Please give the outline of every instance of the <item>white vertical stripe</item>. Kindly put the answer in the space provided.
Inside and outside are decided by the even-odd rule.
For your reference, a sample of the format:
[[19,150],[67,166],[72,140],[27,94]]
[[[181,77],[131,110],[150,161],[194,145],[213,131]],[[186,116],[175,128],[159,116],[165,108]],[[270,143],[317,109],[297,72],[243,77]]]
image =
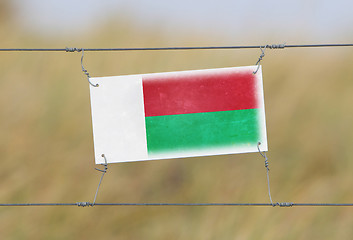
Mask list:
[[105,153],[108,163],[142,160],[148,159],[146,136],[143,96],[142,81],[141,75],[135,75],[133,76],[125,76],[94,78],[89,79],[95,84],[98,83],[99,87],[90,86],[92,119],[94,140],[95,158],[96,164],[105,163],[101,155]]

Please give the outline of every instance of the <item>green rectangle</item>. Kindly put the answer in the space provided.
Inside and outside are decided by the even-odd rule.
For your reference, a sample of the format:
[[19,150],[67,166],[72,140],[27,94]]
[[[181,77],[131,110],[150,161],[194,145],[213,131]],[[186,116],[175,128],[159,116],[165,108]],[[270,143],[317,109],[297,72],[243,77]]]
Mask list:
[[179,151],[197,149],[224,147],[242,144],[255,144],[259,139],[258,109],[248,109],[246,110],[223,111],[215,112],[209,112],[189,114],[171,115],[148,117],[145,118],[146,124],[147,146],[149,154],[172,151]]

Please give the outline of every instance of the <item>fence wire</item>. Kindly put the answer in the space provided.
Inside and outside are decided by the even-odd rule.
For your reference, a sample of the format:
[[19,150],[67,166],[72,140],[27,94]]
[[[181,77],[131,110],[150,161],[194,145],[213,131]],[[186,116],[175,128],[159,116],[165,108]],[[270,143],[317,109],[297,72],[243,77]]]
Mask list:
[[[89,202],[63,203],[0,203],[0,207],[41,207],[64,206],[91,207],[98,206],[145,206],[156,207],[161,206],[188,207],[192,207],[196,206],[203,207],[217,206],[222,207],[228,206],[229,207],[352,207],[353,203],[305,203],[279,202],[273,203],[269,192],[271,203],[97,203],[95,202],[99,186],[98,187],[93,203]],[[282,44],[260,45],[236,46],[206,46],[184,47],[148,47],[126,48],[68,48],[70,47],[62,48],[0,48],[0,52],[67,52],[102,51],[162,51],[185,50],[220,50],[243,49],[274,49],[297,48],[310,48],[333,47],[353,47],[353,43],[331,43],[329,44]]]
[[308,48],[331,47],[353,47],[353,43],[331,43],[327,44],[280,44],[258,45],[220,46],[205,46],[183,47],[147,47],[125,48],[72,48],[68,47],[64,48],[0,48],[0,51],[5,52],[65,52],[98,51],[161,51],[184,50],[216,50],[239,49],[257,49],[261,48],[272,49],[298,48]]
[[4,203],[0,204],[0,207],[41,207],[64,206],[91,207],[100,206],[131,206],[142,207],[140,206],[148,207],[146,206],[153,207],[165,206],[174,207],[196,207],[194,206],[205,207],[215,206],[224,207],[285,207],[353,207],[353,203],[298,203],[288,202],[266,203],[101,203],[79,202],[74,203]]

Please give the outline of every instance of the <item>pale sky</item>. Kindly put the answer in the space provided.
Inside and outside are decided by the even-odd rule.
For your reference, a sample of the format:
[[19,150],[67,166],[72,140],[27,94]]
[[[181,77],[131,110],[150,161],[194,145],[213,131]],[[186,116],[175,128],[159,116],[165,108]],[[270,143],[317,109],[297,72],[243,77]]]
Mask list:
[[266,1],[254,0],[180,0],[176,1],[156,0],[87,0],[83,1],[75,0],[12,0],[18,10],[17,20],[18,24],[32,31],[38,31],[45,34],[70,34],[82,31],[95,29],[108,18],[121,15],[130,17],[136,21],[138,25],[145,28],[157,26],[167,33],[172,33],[182,29],[195,32],[214,34],[222,33],[232,39],[234,43],[242,42],[251,38],[255,38],[253,42],[260,42],[263,35],[279,42],[289,42],[298,37],[313,42],[352,42],[353,34],[353,16],[352,12],[353,6],[353,0],[298,0],[294,1],[282,0],[270,0]]

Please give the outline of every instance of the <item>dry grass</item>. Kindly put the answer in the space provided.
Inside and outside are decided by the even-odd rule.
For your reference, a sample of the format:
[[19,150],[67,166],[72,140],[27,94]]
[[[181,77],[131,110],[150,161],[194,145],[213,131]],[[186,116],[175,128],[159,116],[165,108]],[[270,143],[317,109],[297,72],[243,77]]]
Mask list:
[[[88,84],[80,70],[79,53],[0,53],[0,104],[1,202],[65,202],[92,201],[100,174],[94,170],[93,149]],[[271,173],[272,193],[275,201],[312,202],[353,202],[353,194],[351,188],[353,164],[351,146],[353,142],[353,112],[352,49],[317,49],[268,51],[263,63],[263,71]],[[170,207],[98,207],[92,208],[60,207],[4,208],[0,209],[0,239],[348,239],[353,233],[353,220],[350,208],[292,208]],[[240,155],[116,164],[111,165],[102,185],[98,198],[99,202],[268,202],[265,172],[260,154]],[[256,61],[260,51],[192,51],[168,52],[86,53],[85,66],[92,76],[101,76],[253,65]],[[3,47],[26,47],[81,46],[85,47],[136,46],[165,46],[170,43],[157,31],[151,32],[135,30],[126,22],[122,25],[109,26],[99,32],[84,36],[80,40],[68,42],[50,39],[42,39],[19,31],[9,32],[6,24],[0,25]],[[175,45],[197,45],[213,44],[217,42],[194,36],[174,40]]]

